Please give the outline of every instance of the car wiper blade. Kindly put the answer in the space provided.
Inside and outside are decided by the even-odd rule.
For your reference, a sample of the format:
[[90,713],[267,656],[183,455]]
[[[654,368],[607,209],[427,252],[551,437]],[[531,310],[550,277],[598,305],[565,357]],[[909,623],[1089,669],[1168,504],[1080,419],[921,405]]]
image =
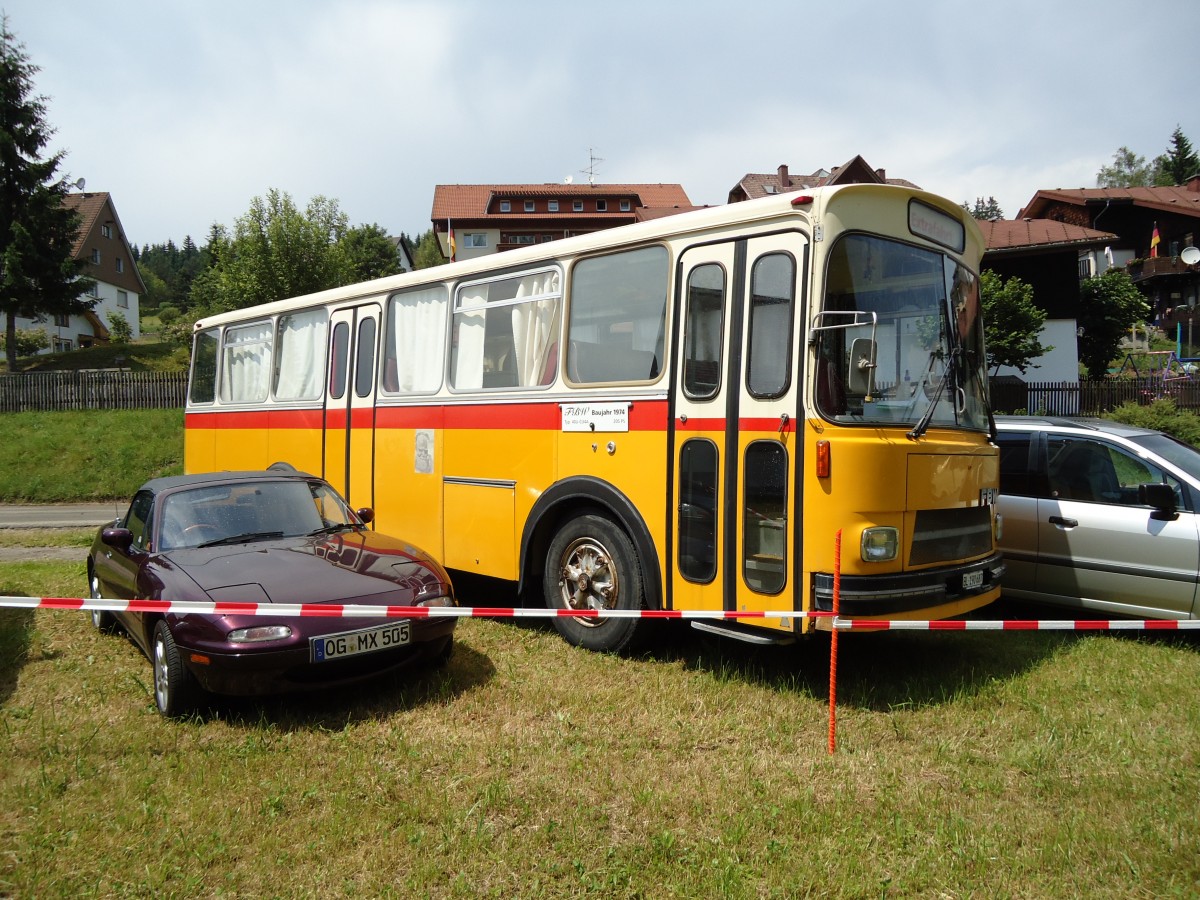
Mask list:
[[258,540],[273,539],[283,537],[284,531],[263,531],[261,532],[252,532],[229,536],[201,543],[196,548],[203,548],[249,542]]
[[315,536],[325,534],[331,534],[347,530],[355,530],[363,526],[352,523],[336,523],[316,529],[308,533],[308,536]]

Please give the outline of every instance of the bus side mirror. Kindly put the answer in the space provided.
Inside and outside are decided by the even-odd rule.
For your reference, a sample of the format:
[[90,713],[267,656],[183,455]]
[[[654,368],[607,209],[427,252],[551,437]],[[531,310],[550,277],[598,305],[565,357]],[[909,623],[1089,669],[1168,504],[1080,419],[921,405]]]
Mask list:
[[869,396],[873,393],[874,383],[874,374],[876,366],[876,342],[869,338],[855,338],[852,343],[849,358],[849,370],[847,374],[847,388],[850,393]]
[[1176,510],[1176,497],[1174,489],[1168,484],[1160,483],[1144,483],[1138,485],[1138,497],[1139,503],[1152,507],[1151,519],[1161,521],[1172,521],[1178,518]]

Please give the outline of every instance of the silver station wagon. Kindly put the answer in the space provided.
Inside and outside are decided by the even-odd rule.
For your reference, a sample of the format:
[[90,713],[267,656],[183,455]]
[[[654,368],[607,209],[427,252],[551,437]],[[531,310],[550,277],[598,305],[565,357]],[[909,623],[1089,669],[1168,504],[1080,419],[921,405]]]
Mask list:
[[1007,566],[1002,593],[1008,597],[1140,618],[1190,619],[1200,616],[1197,585],[1200,562],[1200,450],[1160,432],[1104,420],[1000,415],[996,420],[1001,451],[1001,493],[998,509],[1004,520],[1001,544]]

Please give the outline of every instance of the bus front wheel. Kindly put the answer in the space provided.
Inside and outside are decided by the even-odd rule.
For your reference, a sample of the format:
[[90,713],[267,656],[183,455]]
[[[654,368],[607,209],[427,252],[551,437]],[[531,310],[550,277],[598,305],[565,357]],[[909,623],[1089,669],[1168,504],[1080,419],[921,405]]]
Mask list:
[[[549,608],[584,611],[615,610],[639,610],[645,607],[641,570],[634,546],[624,531],[607,518],[590,514],[578,516],[566,522],[556,534],[550,546],[544,576],[546,603]],[[590,618],[565,616],[555,618],[554,623],[561,635],[572,645],[605,652],[619,652],[628,648],[643,622],[640,618]]]

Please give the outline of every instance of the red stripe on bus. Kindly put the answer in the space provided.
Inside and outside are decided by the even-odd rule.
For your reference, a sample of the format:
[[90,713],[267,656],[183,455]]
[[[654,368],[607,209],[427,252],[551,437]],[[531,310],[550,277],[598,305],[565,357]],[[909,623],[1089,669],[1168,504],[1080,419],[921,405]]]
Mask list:
[[[351,424],[354,429],[370,429],[373,423],[380,428],[405,429],[414,428],[480,429],[543,430],[558,431],[561,427],[561,401],[506,404],[501,403],[408,407],[364,407],[351,410]],[[328,409],[240,410],[187,413],[186,428],[195,430],[340,429],[346,428],[346,409],[342,406]],[[660,431],[666,428],[667,403],[661,400],[631,402],[629,416],[629,431]],[[762,431],[778,428],[778,421],[770,418]],[[724,428],[724,420],[705,420],[714,422],[717,429]],[[581,398],[580,403],[591,402]]]

